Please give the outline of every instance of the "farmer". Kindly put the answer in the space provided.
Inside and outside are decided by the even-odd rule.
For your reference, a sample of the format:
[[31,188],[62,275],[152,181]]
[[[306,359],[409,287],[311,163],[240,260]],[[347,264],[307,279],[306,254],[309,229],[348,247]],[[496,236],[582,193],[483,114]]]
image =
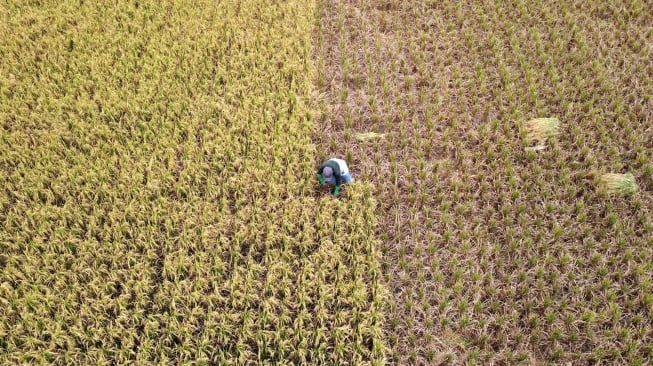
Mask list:
[[321,185],[329,184],[331,188],[336,187],[333,191],[333,196],[338,196],[342,184],[354,182],[349,170],[347,164],[344,160],[332,158],[326,161],[320,166],[317,172],[318,179]]

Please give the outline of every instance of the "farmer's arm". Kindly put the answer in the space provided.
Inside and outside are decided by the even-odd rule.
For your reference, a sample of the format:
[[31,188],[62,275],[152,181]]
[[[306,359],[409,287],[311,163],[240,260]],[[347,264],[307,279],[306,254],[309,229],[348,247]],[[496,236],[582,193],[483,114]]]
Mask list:
[[340,191],[340,187],[341,187],[340,185],[336,185],[333,193],[334,196],[338,196]]
[[341,175],[337,174],[339,175],[335,175],[336,183],[335,188],[333,194],[334,196],[338,196],[341,186],[344,182],[344,179],[342,179]]
[[324,169],[324,165],[320,166],[317,172],[318,179],[321,185],[327,184],[326,183],[326,182],[322,174],[322,173]]

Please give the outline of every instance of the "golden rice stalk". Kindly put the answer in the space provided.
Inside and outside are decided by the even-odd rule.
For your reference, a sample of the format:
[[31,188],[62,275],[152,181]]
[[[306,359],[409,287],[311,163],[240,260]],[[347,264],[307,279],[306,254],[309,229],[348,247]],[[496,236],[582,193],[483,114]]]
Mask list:
[[386,135],[373,132],[367,132],[365,133],[357,133],[355,134],[355,138],[359,141],[364,141],[364,142],[382,138]]
[[525,151],[529,152],[530,151],[535,151],[533,152],[541,151],[547,148],[546,147],[545,145],[535,145],[537,146],[527,147],[526,146]]
[[608,194],[615,195],[621,195],[625,196],[634,194],[637,190],[637,185],[634,177],[632,173],[620,174],[610,173],[601,175],[601,182],[604,188],[607,190]]
[[526,128],[528,132],[525,139],[529,142],[536,142],[541,146],[545,140],[550,137],[557,136],[559,132],[560,121],[556,118],[537,118],[532,120],[531,120],[526,123]]

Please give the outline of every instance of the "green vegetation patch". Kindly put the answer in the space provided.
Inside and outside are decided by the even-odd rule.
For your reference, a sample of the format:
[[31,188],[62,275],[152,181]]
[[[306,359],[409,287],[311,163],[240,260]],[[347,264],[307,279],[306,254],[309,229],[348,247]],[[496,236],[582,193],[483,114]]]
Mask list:
[[0,77],[0,258],[0,360],[2,364],[31,363],[80,364],[168,363],[231,364],[260,363],[379,363],[385,351],[380,337],[383,291],[374,236],[374,203],[367,185],[348,187],[346,200],[311,198],[315,161],[309,138],[313,127],[307,100],[311,87],[310,37],[314,14],[311,1],[201,1],[190,6],[185,2],[132,1],[68,2],[1,4]]

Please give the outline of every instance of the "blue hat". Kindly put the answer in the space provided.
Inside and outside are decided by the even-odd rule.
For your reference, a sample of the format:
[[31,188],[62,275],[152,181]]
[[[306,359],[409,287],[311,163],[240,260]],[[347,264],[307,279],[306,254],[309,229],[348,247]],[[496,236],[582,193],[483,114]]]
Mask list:
[[328,167],[324,167],[323,172],[323,174],[322,174],[325,179],[328,179],[332,177],[333,175],[333,170],[332,168],[327,166]]

